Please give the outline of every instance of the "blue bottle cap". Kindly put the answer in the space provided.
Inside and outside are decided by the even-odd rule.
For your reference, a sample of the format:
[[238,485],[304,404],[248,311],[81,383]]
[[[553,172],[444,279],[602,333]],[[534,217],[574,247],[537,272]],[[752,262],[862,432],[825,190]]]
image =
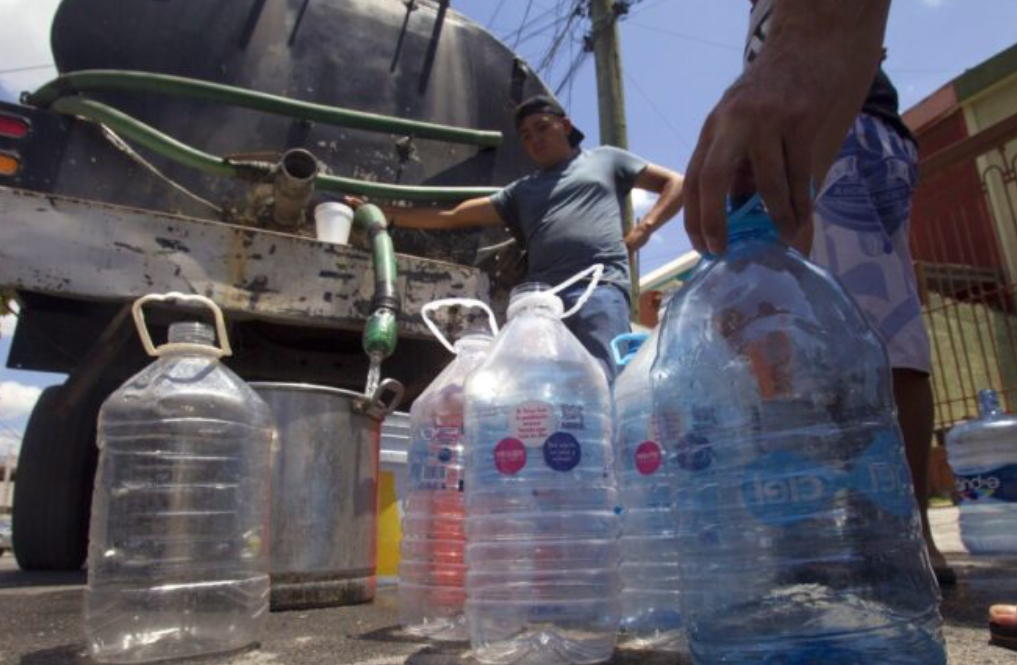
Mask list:
[[756,193],[747,199],[737,199],[729,196],[728,203],[728,228],[729,236],[735,236],[753,232],[764,232],[777,236],[777,231],[773,221],[767,211],[760,195]]
[[988,389],[979,391],[978,396],[979,412],[982,417],[1001,414],[1002,412],[998,395],[995,390]]
[[[647,333],[627,333],[618,336],[613,339],[611,343],[612,354],[617,365],[624,368],[635,356],[642,345],[649,336]],[[625,353],[622,353],[622,344],[627,342]]]

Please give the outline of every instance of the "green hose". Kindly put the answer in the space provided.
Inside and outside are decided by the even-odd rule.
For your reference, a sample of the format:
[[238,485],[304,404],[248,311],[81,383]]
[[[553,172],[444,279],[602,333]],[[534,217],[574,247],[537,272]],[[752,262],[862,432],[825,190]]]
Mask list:
[[[58,113],[75,116],[106,125],[115,132],[169,159],[212,175],[227,177],[241,177],[252,170],[267,176],[274,164],[235,163],[193,148],[110,106],[81,97],[61,97],[54,101],[51,108]],[[385,184],[319,173],[315,182],[317,188],[324,191],[361,195],[386,200],[452,202],[492,195],[497,189],[478,187],[434,187]]]
[[405,134],[421,138],[488,147],[498,147],[502,142],[502,132],[468,129],[356,111],[290,99],[286,97],[205,81],[157,73],[117,70],[87,70],[62,75],[25,97],[24,101],[31,105],[46,108],[57,103],[60,98],[85,91],[122,91],[147,92],[219,103],[343,127],[396,134]]
[[370,358],[379,362],[392,355],[396,347],[398,336],[398,325],[397,318],[401,305],[396,285],[397,277],[397,265],[393,243],[387,231],[388,223],[381,209],[371,204],[365,204],[358,209],[354,217],[354,225],[365,230],[368,234],[371,242],[375,284],[371,307],[372,312],[365,326],[363,337],[363,348]]

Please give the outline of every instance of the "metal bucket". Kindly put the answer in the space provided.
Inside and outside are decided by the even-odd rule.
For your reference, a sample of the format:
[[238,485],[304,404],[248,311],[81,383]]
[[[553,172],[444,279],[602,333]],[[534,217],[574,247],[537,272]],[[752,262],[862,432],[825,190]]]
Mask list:
[[[360,393],[316,385],[260,382],[250,384],[274,411],[280,439],[273,455],[271,484],[270,569],[272,610],[301,609],[368,602],[374,598],[376,583],[376,540],[380,426],[383,418],[397,407],[404,389],[397,381],[385,380],[370,398]],[[386,393],[393,395],[387,403],[383,399]]]

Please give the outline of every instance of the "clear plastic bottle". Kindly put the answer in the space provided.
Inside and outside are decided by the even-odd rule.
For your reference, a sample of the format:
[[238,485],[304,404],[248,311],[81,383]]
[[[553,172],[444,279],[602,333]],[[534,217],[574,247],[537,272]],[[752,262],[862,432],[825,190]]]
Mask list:
[[[399,576],[399,609],[401,626],[409,633],[439,640],[464,640],[468,638],[465,614],[466,591],[463,414],[463,393],[466,377],[487,357],[493,338],[488,333],[469,333],[460,338],[452,348],[455,358],[414,402],[410,412],[410,443],[408,453],[408,480],[403,522]],[[463,304],[460,300],[438,301],[434,304]],[[475,306],[487,307],[482,303],[471,302]]]
[[[255,392],[218,360],[229,350],[220,325],[220,340],[228,350],[217,349],[212,327],[195,321],[170,325],[169,344],[154,350],[139,313],[142,301],[170,298],[149,296],[138,301],[135,310],[147,349],[159,358],[113,393],[100,410],[98,429],[100,456],[94,493],[85,606],[86,631],[92,656],[99,662],[136,663],[217,653],[238,649],[257,642],[268,607],[269,580],[267,570],[268,466],[275,433],[271,411]],[[198,300],[216,307],[204,298],[179,296],[179,300]]]
[[[623,369],[614,385],[616,470],[622,509],[621,562],[621,633],[629,647],[662,651],[688,652],[688,646],[680,611],[680,591],[676,534],[675,457],[663,447],[651,394],[650,373],[657,351],[660,328],[659,324],[649,333],[636,333],[620,336],[612,346],[618,363]],[[707,254],[691,270],[680,289],[662,302],[657,319],[662,322],[668,306],[682,298],[685,291],[711,264],[713,257]],[[621,350],[627,341],[629,350],[623,357]]]
[[524,284],[513,290],[508,311],[508,322],[496,340],[488,359],[466,380],[467,615],[473,653],[480,662],[541,664],[592,663],[608,660],[613,652],[619,618],[618,545],[619,525],[611,443],[612,407],[608,383],[600,366],[559,320],[564,316],[562,303],[546,285]]
[[960,527],[962,540],[969,552],[977,554],[1017,554],[1017,418],[1002,411],[997,394],[990,389],[979,392],[979,417],[956,426],[950,430],[946,439],[949,462],[955,474],[957,491],[960,496]]
[[653,412],[649,374],[656,352],[659,328],[655,328],[648,336],[630,337],[629,353],[619,364],[625,365],[614,385],[616,470],[621,506],[621,633],[629,647],[667,651],[688,651],[680,611],[673,468],[667,453],[661,445]]
[[729,218],[730,248],[668,308],[651,377],[653,396],[666,448],[674,451],[677,465],[678,539],[682,608],[697,665],[813,664],[945,665],[946,660],[938,608],[938,589],[928,560],[892,398],[890,369],[884,348],[852,300],[828,274],[780,242],[757,196]]

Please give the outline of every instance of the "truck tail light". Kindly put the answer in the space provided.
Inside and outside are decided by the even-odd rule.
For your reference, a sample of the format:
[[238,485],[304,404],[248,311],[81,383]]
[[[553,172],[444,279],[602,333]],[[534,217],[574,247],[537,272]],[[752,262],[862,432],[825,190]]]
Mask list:
[[0,152],[0,176],[12,176],[16,174],[20,166],[20,162],[17,156],[13,154],[5,152]]
[[28,135],[31,129],[30,122],[26,119],[12,115],[0,113],[0,136],[15,139],[21,139]]

